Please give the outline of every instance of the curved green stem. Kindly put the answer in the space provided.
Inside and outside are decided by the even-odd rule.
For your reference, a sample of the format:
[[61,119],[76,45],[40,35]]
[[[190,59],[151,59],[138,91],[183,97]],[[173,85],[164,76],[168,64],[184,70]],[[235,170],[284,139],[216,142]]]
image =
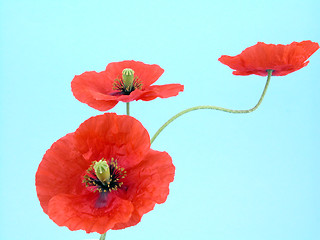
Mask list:
[[129,117],[130,115],[130,109],[129,102],[126,102],[126,113]]
[[151,139],[151,145],[157,137],[164,129],[166,127],[172,122],[179,117],[187,113],[195,110],[206,109],[217,110],[226,112],[231,113],[249,113],[255,111],[260,105],[266,93],[267,89],[268,88],[272,73],[272,70],[268,70],[268,75],[266,83],[264,89],[260,98],[258,102],[254,107],[247,110],[237,110],[229,109],[221,107],[208,105],[192,107],[182,111],[175,115],[171,118],[164,124],[161,126]]
[[100,240],[105,240],[106,234],[107,233],[105,233],[101,235],[99,239]]

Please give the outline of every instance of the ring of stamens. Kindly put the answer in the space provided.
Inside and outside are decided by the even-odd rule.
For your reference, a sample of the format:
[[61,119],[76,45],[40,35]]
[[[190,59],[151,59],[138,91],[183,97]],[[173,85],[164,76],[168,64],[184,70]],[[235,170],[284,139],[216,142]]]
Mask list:
[[125,68],[122,72],[122,76],[114,80],[113,85],[113,90],[119,91],[121,95],[122,94],[125,95],[129,95],[130,93],[136,89],[142,89],[142,83],[140,79],[136,76],[134,76],[134,72],[133,70],[129,68]]
[[121,187],[123,184],[122,179],[126,177],[126,172],[123,168],[119,167],[117,162],[118,161],[113,158],[110,159],[112,160],[106,161],[109,166],[110,172],[110,177],[108,181],[106,182],[101,182],[97,176],[94,169],[94,165],[98,162],[97,161],[93,161],[89,168],[87,169],[86,173],[83,178],[83,182],[88,189],[94,192],[98,191],[101,192],[110,192],[114,190],[114,191]]
[[134,78],[131,89],[125,87],[124,84],[123,80],[122,78],[118,78],[114,80],[113,86],[113,90],[119,91],[124,95],[128,95],[133,91],[136,89],[142,89],[142,84],[141,80],[138,79],[138,77],[134,77]]

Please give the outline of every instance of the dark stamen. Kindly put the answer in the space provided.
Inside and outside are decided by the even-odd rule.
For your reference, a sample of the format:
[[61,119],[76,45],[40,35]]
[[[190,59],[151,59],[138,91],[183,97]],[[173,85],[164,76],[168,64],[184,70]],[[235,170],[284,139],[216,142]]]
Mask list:
[[[131,89],[129,87],[125,87],[124,83],[122,78],[118,78],[114,81],[113,86],[113,90],[119,91],[121,95],[128,95],[136,89],[142,89],[142,82],[136,77],[135,76],[132,84]],[[117,95],[117,92],[116,94],[113,95]]]

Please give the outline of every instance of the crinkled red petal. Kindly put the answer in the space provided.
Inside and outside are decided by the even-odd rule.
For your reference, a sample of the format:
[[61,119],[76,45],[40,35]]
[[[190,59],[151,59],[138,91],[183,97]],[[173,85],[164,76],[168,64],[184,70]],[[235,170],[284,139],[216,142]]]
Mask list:
[[36,188],[38,197],[41,205],[45,213],[48,213],[48,202],[54,195],[65,193],[70,193],[81,194],[84,190],[81,181],[82,181],[81,177],[83,173],[89,167],[90,163],[82,157],[81,153],[75,148],[74,143],[73,132],[55,142],[45,154],[38,168],[36,175]]
[[169,184],[174,180],[175,168],[169,155],[165,152],[161,152],[150,149],[150,150],[143,160],[136,166],[128,170],[128,176],[124,180],[124,186],[131,186],[125,191],[127,192],[120,191],[120,197],[130,200],[134,206],[134,211],[129,221],[125,223],[117,223],[113,229],[120,229],[137,224],[140,221],[142,216],[153,209],[156,203],[160,204],[166,201],[166,199],[169,193]]
[[91,107],[101,111],[106,111],[114,107],[118,102],[116,98],[106,99],[99,99],[99,96],[104,96],[109,95],[112,91],[113,84],[114,78],[113,80],[109,78],[105,71],[98,73],[94,71],[89,71],[91,72],[86,72],[80,75],[76,75],[72,81],[71,86],[73,94],[80,102],[85,103]]
[[103,159],[109,160],[112,158],[117,159],[120,166],[124,168],[128,168],[137,164],[142,160],[142,156],[150,149],[150,137],[147,131],[140,122],[132,117],[124,115],[118,115],[114,113],[105,113],[107,114],[92,117],[82,123],[75,133],[75,139],[77,148],[88,161],[93,161]]
[[134,70],[134,76],[138,77],[138,79],[142,82],[142,86],[143,88],[149,86],[158,80],[161,75],[163,74],[164,70],[159,65],[153,64],[152,65],[143,63],[144,62],[129,60],[131,61],[126,61],[109,63],[106,68],[106,72],[110,78],[115,80],[116,79],[121,77],[123,69],[128,68]]
[[272,75],[277,76],[283,76],[298,70],[304,67],[309,63],[307,60],[313,53],[319,49],[319,44],[311,41],[304,41],[300,42],[294,42],[288,45],[274,44],[266,44],[262,42],[259,42],[255,45],[246,49],[240,54],[232,57],[224,55],[219,58],[220,62],[227,65],[234,70],[233,75],[247,75],[254,74],[262,76],[266,76],[269,69],[274,70]]
[[142,92],[140,94],[136,99],[136,100],[140,100],[149,101],[154,99],[158,97],[162,98],[166,98],[174,96],[176,96],[181,92],[184,90],[184,86],[180,84],[167,84],[165,85],[154,85],[147,88]]
[[131,217],[133,210],[133,206],[130,201],[122,199],[111,193],[107,194],[107,201],[105,207],[97,208],[95,206],[99,193],[85,195],[77,195],[63,194],[57,195],[50,200],[48,215],[54,222],[60,226],[66,226],[71,230],[77,230],[84,229],[87,233],[96,232],[102,234],[114,227],[116,224],[127,221]]

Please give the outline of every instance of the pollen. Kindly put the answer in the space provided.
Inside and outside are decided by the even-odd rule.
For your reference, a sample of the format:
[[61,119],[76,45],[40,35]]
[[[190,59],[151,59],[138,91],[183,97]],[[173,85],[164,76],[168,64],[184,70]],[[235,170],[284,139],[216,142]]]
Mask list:
[[84,176],[82,181],[88,189],[94,192],[98,191],[100,193],[104,193],[118,190],[123,184],[122,179],[126,177],[126,172],[123,168],[118,166],[118,163],[116,159],[112,158],[110,159],[112,160],[107,161],[103,158],[99,161],[105,161],[107,164],[109,168],[110,172],[110,178],[106,181],[101,180],[97,175],[95,170],[94,167],[97,163],[97,161],[93,161],[92,163],[86,172]]

